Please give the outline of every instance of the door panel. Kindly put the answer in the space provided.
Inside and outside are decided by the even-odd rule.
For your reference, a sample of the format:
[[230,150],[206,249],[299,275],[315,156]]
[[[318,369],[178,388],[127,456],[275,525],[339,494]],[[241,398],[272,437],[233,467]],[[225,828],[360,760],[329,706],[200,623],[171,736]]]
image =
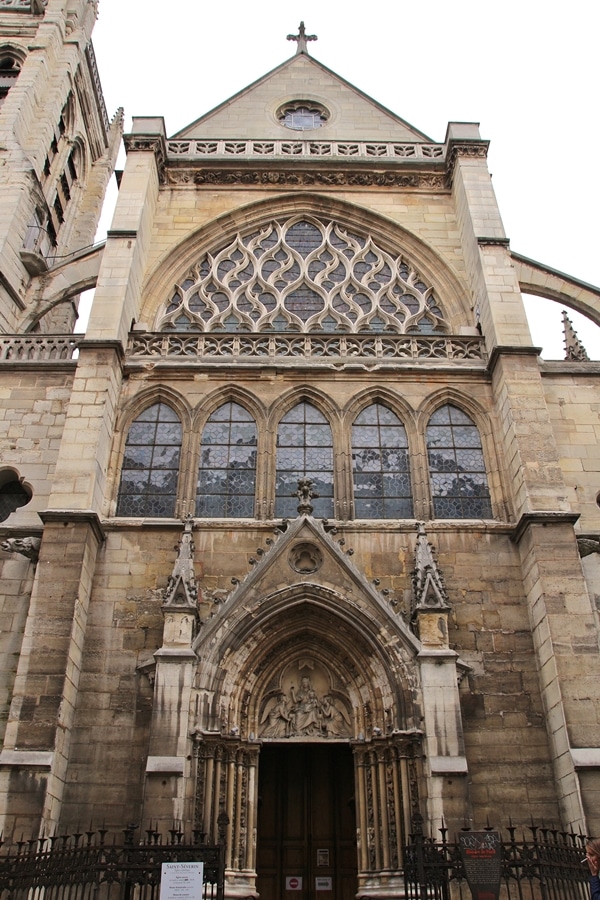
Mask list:
[[[262,900],[349,900],[357,891],[356,832],[354,805],[354,779],[352,754],[349,746],[340,744],[290,744],[262,746],[259,763],[259,795],[257,849],[257,888]],[[300,890],[286,890],[286,881],[294,877],[302,886]],[[321,879],[322,890],[316,890],[316,878]]]

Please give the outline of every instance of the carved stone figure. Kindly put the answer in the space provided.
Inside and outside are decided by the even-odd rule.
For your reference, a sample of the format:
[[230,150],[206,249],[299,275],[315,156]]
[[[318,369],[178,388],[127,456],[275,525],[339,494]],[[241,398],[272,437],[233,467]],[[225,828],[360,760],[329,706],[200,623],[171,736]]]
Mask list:
[[41,543],[41,539],[36,537],[25,537],[23,538],[9,538],[3,541],[0,546],[5,552],[14,553],[18,553],[36,562],[39,555],[39,551]]
[[262,732],[261,736],[267,738],[275,738],[288,737],[291,729],[292,718],[290,714],[288,701],[283,691],[279,691],[274,704],[265,710],[260,724],[263,725],[268,719],[268,723]]
[[265,704],[260,721],[260,737],[273,739],[290,738],[328,738],[332,739],[347,738],[352,734],[351,721],[343,701],[330,694],[320,695],[314,688],[309,675],[302,675],[298,689],[292,684],[289,688],[289,698],[282,689]]
[[321,704],[322,726],[325,733],[328,737],[346,737],[350,735],[350,726],[351,724],[346,712],[340,704],[339,707],[335,699],[329,694],[323,698]]
[[293,704],[292,709],[294,736],[313,736],[320,733],[320,704],[315,691],[313,690],[308,676],[302,676],[300,687],[297,692],[291,687],[291,693]]

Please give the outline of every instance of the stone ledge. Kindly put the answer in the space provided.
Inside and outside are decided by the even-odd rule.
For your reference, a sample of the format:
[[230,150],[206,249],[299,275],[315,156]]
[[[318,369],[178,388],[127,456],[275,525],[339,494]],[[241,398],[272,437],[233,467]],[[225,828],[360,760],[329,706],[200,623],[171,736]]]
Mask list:
[[185,761],[183,757],[167,756],[148,756],[146,766],[146,773],[159,773],[180,775],[184,774]]
[[570,750],[571,757],[575,768],[586,768],[591,767],[596,768],[600,768],[600,748],[596,747],[571,749]]
[[0,766],[30,767],[51,769],[54,757],[53,751],[39,751],[13,750],[3,749],[0,754]]
[[77,524],[86,524],[91,526],[98,543],[102,543],[106,540],[106,536],[97,513],[91,510],[48,509],[39,513],[39,515],[44,525],[57,522],[64,523],[73,522]]
[[569,525],[574,526],[580,517],[579,513],[556,511],[537,511],[539,512],[524,513],[519,520],[514,529],[511,539],[514,543],[518,544],[521,540],[527,530],[533,525]]
[[431,774],[468,774],[468,767],[466,757],[461,756],[453,757],[447,757],[435,756],[429,758]]

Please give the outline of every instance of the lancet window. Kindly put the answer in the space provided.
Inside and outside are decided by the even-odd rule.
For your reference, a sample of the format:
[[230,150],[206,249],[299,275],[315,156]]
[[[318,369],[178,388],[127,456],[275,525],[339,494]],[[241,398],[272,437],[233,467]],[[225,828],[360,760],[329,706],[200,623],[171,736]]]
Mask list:
[[253,517],[256,484],[257,431],[253,417],[240,404],[229,402],[220,407],[209,417],[202,434],[196,501],[196,515],[203,517]]
[[173,290],[160,312],[156,324],[157,330],[213,332],[375,332],[427,334],[448,332],[449,328],[433,288],[402,255],[384,250],[370,235],[353,233],[337,222],[305,216],[272,221],[249,233],[239,233],[225,246],[203,255]]
[[324,415],[310,403],[302,401],[281,418],[277,433],[277,460],[275,516],[280,517],[296,517],[298,502],[297,493],[299,479],[308,478],[313,481],[313,490],[320,496],[312,501],[315,517],[333,516],[333,448],[331,428]]
[[427,446],[434,514],[435,518],[488,518],[492,515],[490,497],[481,441],[477,426],[467,414],[453,405],[448,404],[440,408],[431,416],[427,430]]
[[130,426],[125,447],[117,511],[118,516],[172,517],[175,513],[182,434],[181,423],[176,413],[165,403],[156,403],[142,412]]
[[352,447],[355,517],[360,518],[412,518],[413,509],[407,436],[405,428],[395,413],[380,403],[375,403],[363,410],[355,420],[352,429]]

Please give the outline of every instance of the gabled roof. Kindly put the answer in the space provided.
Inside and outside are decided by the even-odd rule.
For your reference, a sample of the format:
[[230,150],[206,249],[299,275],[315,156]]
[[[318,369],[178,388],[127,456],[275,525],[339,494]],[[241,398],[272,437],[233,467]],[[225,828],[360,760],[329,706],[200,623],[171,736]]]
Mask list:
[[[311,140],[431,142],[430,138],[306,53],[301,51],[174,135],[173,139],[248,139],[282,140],[307,139]],[[329,120],[322,127],[308,131],[297,131],[283,127],[276,117],[281,105],[295,100],[316,102],[324,106],[330,114]]]

